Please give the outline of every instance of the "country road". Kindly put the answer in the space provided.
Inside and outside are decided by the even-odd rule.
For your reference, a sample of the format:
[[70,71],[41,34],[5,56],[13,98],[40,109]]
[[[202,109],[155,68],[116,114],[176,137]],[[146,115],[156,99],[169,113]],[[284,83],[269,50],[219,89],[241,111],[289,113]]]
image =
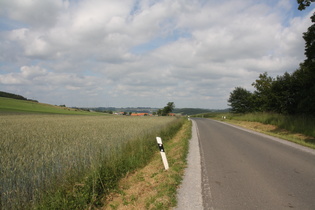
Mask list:
[[[194,127],[197,137],[193,137],[191,143],[198,141],[200,150],[190,151],[190,156],[200,156],[199,160],[195,158],[195,163],[188,159],[188,166],[183,183],[183,194],[179,194],[179,204],[177,209],[220,209],[225,210],[231,209],[235,210],[240,209],[304,209],[315,209],[315,150],[309,149],[295,144],[262,134],[208,119],[194,118]],[[194,188],[195,182],[192,180],[199,177],[197,169],[200,164],[201,188],[200,186],[201,193],[198,192],[199,188]],[[197,194],[202,194],[202,199],[203,205],[200,205],[198,199],[193,197]],[[185,195],[184,199],[180,199],[181,195]]]
[[303,151],[297,148],[280,143],[264,136],[242,130],[208,119],[195,119],[197,126],[203,164],[203,175],[208,183],[203,183],[204,209],[293,209],[315,209],[315,155],[310,152]]

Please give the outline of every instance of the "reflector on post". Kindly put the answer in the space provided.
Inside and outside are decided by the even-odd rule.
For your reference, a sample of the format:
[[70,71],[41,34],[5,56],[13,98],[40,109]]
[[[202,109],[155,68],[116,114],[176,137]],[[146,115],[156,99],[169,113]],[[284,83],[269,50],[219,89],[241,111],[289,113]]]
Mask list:
[[166,156],[162,141],[163,140],[159,137],[156,137],[157,143],[158,143],[158,147],[159,147],[163,163],[166,171],[167,169],[168,171],[169,167],[168,162]]

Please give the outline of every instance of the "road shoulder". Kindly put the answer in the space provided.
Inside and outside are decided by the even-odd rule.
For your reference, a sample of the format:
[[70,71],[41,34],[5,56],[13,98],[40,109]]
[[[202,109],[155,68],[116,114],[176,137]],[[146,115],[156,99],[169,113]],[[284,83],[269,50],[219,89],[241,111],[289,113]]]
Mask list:
[[200,151],[196,122],[192,120],[192,137],[189,144],[189,150],[187,160],[188,166],[185,171],[183,181],[178,191],[177,197],[178,201],[178,206],[177,204],[176,210],[195,209],[203,209],[202,193],[201,182],[201,166]]

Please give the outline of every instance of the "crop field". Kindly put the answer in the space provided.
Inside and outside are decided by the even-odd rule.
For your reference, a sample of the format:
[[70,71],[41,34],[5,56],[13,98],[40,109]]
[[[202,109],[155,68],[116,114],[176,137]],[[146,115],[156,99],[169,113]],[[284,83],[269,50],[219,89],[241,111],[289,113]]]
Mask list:
[[15,114],[32,113],[37,113],[58,114],[64,114],[85,115],[91,115],[93,114],[97,115],[99,113],[92,113],[66,107],[54,106],[55,105],[46,104],[30,101],[22,100],[18,100],[10,98],[0,97],[0,113],[1,115],[8,114],[17,113]]
[[[131,169],[133,164],[138,165],[144,164],[150,156],[144,153],[154,151],[156,146],[154,136],[161,134],[167,129],[175,125],[180,124],[179,119],[172,117],[136,117],[114,116],[88,116],[27,114],[29,115],[0,115],[0,131],[1,135],[0,148],[0,170],[0,209],[9,209],[32,208],[45,201],[45,208],[77,208],[81,201],[81,206],[96,200],[97,194],[105,192],[108,184],[101,181],[100,176],[117,177]],[[124,151],[128,151],[127,160],[118,161],[122,156]],[[112,168],[112,174],[107,174],[108,168]],[[134,163],[141,159],[141,163]],[[73,194],[68,197],[68,192]]]

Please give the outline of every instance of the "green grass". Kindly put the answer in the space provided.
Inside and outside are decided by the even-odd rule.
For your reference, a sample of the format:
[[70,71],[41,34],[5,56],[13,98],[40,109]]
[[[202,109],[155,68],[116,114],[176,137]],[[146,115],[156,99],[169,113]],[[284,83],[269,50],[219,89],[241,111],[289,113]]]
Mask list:
[[169,165],[169,169],[165,171],[161,157],[160,152],[156,150],[152,159],[145,167],[135,170],[134,173],[130,173],[122,179],[119,183],[118,189],[109,196],[112,199],[107,199],[106,205],[102,209],[171,209],[177,205],[177,191],[183,178],[184,170],[187,166],[187,158],[189,142],[191,138],[191,121],[181,119],[185,123],[176,125],[175,127],[181,127],[173,138],[162,138]]
[[98,113],[92,113],[84,111],[63,107],[55,106],[47,104],[39,103],[31,101],[12,99],[10,98],[0,97],[0,115],[9,114],[17,114],[34,113],[65,114],[72,114],[87,115],[100,114]]
[[157,149],[155,137],[160,135],[165,141],[175,134],[182,124],[182,120],[172,117],[144,117],[138,118],[108,115],[97,116],[61,115],[23,114],[15,115],[11,114],[0,116],[0,131],[1,135],[0,148],[1,159],[0,184],[1,192],[0,209],[31,209],[35,208],[42,209],[82,209],[102,205],[100,198],[116,187],[119,179],[129,172],[148,163],[153,154]]
[[315,119],[314,117],[302,116],[294,116],[284,115],[273,113],[248,113],[250,114],[238,115],[230,115],[228,116],[232,119],[246,121],[257,122],[261,122],[259,123],[274,125],[278,127],[295,133],[299,133],[315,138]]
[[[311,148],[315,148],[315,118],[311,116],[299,115],[283,115],[275,113],[253,113],[243,114],[221,113],[211,113],[202,115],[205,117],[211,118],[219,120],[223,120],[221,116],[226,116],[227,121],[233,121],[258,122],[267,125],[271,125],[276,126],[276,129],[267,134],[270,134],[302,145],[307,146]],[[301,134],[305,135],[304,139],[297,139],[293,134]],[[196,117],[202,117],[200,114]]]

